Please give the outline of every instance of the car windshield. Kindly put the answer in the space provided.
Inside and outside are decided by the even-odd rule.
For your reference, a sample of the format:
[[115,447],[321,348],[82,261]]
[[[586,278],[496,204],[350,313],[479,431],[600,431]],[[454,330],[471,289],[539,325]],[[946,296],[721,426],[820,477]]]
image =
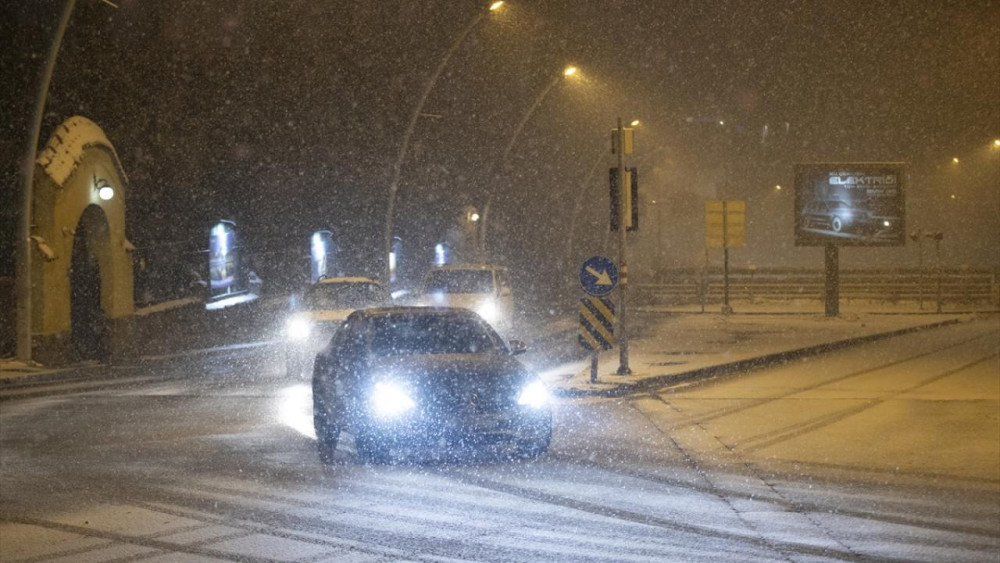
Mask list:
[[427,277],[426,288],[427,292],[462,293],[488,293],[492,291],[492,272],[488,270],[439,270],[430,272]]
[[375,356],[383,356],[421,354],[481,354],[496,349],[493,337],[480,321],[473,317],[437,314],[424,315],[386,315],[373,318],[370,322],[370,353]]
[[354,309],[379,305],[385,303],[385,294],[383,289],[376,285],[371,283],[351,282],[353,283],[322,283],[312,286],[307,293],[305,300],[306,308],[310,310],[349,309]]

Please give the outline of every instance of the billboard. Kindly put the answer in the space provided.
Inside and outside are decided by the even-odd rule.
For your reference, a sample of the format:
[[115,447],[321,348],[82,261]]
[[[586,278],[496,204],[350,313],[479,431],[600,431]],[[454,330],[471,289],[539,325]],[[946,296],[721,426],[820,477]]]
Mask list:
[[234,223],[230,221],[222,221],[211,228],[209,240],[209,258],[210,298],[213,299],[244,291],[243,281],[239,275],[239,249],[237,242]]
[[324,278],[340,275],[337,252],[338,250],[333,240],[333,234],[330,230],[315,231],[310,237],[310,282],[315,283]]
[[825,163],[796,165],[795,178],[795,246],[903,246],[906,238],[904,168],[902,163]]

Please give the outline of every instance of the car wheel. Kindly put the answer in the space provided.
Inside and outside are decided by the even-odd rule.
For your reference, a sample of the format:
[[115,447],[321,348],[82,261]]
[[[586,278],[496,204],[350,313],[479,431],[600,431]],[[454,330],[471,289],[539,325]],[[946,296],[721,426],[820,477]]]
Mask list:
[[519,440],[516,446],[518,456],[525,458],[535,458],[545,453],[549,447],[550,443],[552,430],[550,424],[546,424],[544,430],[537,436],[533,438],[525,440]]
[[841,232],[843,227],[841,219],[839,217],[835,217],[831,219],[831,229],[835,232]]
[[330,417],[318,411],[314,413],[314,426],[317,440],[317,444],[320,460],[324,463],[332,463],[341,431],[340,426],[330,419]]
[[313,388],[313,419],[317,445],[320,460],[324,463],[332,463],[341,432],[341,425],[331,410],[327,407],[323,389],[314,383]]
[[519,443],[517,447],[517,453],[519,457],[526,458],[537,458],[546,452],[550,443],[550,438],[548,435],[543,438]]
[[390,450],[389,445],[378,439],[370,435],[361,432],[356,438],[355,445],[358,455],[362,462],[369,464],[384,464],[390,462]]

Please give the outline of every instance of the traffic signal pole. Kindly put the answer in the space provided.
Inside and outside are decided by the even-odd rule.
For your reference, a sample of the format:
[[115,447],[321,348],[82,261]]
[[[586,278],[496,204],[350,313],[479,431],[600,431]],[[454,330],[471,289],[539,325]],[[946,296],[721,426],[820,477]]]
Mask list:
[[620,364],[616,375],[628,375],[632,373],[629,366],[629,347],[628,343],[626,305],[628,283],[628,274],[626,248],[627,219],[626,212],[626,195],[631,188],[625,184],[625,164],[624,160],[625,144],[625,132],[620,116],[617,121],[616,145],[618,160],[617,166],[619,203],[618,207],[619,245],[619,267],[620,273],[618,313],[616,317],[617,322],[616,337],[620,348]]

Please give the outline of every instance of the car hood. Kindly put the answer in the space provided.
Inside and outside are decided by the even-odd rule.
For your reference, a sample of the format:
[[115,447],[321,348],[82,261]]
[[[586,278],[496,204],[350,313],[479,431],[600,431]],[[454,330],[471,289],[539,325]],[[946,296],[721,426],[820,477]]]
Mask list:
[[454,395],[469,391],[489,391],[499,393],[520,388],[532,377],[519,361],[504,352],[486,354],[447,354],[398,356],[374,359],[370,364],[370,371],[374,381],[391,380],[419,389],[425,394],[438,395]]

